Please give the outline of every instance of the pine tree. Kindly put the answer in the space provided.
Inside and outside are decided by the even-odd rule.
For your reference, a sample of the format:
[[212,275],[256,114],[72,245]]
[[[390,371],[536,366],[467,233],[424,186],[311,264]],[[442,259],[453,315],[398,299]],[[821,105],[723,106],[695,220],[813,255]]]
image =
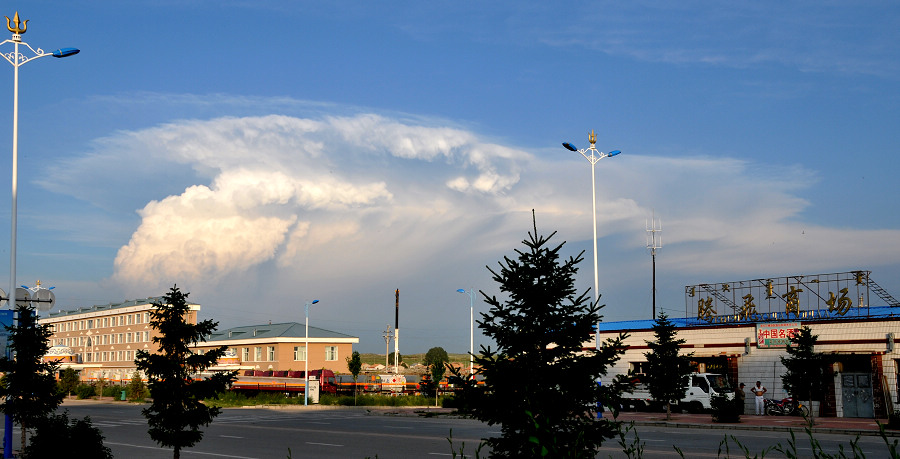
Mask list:
[[782,376],[782,384],[785,391],[797,400],[808,400],[810,412],[810,422],[814,422],[814,415],[811,404],[812,400],[821,400],[825,391],[826,367],[830,361],[826,355],[815,352],[815,345],[818,339],[818,335],[813,335],[811,330],[808,326],[804,326],[790,338],[791,344],[786,347],[787,357],[780,357],[782,363],[787,370]]
[[690,364],[690,357],[694,354],[679,355],[680,346],[685,343],[685,339],[677,339],[677,330],[665,313],[661,312],[653,326],[655,341],[647,342],[651,352],[644,353],[648,363],[648,374],[646,379],[649,391],[655,401],[666,403],[667,420],[671,418],[671,404],[680,401],[686,394],[688,387],[686,376],[690,375],[693,370]]
[[48,325],[39,325],[33,306],[16,305],[17,324],[5,328],[9,334],[9,347],[15,355],[13,359],[0,358],[0,372],[5,373],[0,383],[0,410],[21,426],[21,449],[25,450],[27,430],[34,427],[49,416],[58,408],[65,394],[59,391],[55,377],[59,364],[54,361],[44,362],[43,358],[50,348],[50,338],[52,331]]
[[154,308],[150,313],[150,325],[160,333],[152,340],[159,348],[157,354],[139,350],[135,363],[148,377],[148,384],[153,401],[150,407],[142,411],[150,427],[148,433],[158,444],[168,447],[173,447],[175,459],[179,459],[181,449],[198,443],[204,435],[199,426],[208,426],[221,410],[205,405],[201,402],[224,391],[236,377],[236,372],[221,372],[200,380],[192,379],[214,365],[226,350],[226,345],[202,354],[194,354],[189,347],[203,341],[217,328],[217,322],[207,320],[192,324],[187,321],[188,314],[187,293],[182,293],[175,285],[161,301],[154,303]]
[[501,424],[502,436],[486,439],[494,457],[595,457],[604,439],[612,438],[618,426],[614,421],[595,419],[600,401],[606,406],[617,407],[620,384],[599,386],[597,381],[622,354],[624,335],[604,343],[600,349],[586,348],[585,343],[592,335],[594,326],[600,319],[598,304],[590,301],[590,290],[578,295],[575,286],[575,275],[583,253],[560,262],[560,250],[566,242],[554,247],[548,245],[555,232],[548,237],[538,235],[535,221],[534,230],[524,242],[525,250],[516,250],[517,259],[504,258],[498,271],[488,268],[506,299],[502,300],[481,292],[490,308],[477,323],[485,335],[497,344],[496,350],[483,346],[475,361],[485,379],[485,386],[467,386],[466,399],[474,417],[489,424]]

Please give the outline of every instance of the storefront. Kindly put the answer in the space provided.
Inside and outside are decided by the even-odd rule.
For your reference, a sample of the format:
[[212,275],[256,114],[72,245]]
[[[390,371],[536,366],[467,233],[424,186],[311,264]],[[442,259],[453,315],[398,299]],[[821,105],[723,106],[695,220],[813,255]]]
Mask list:
[[[722,284],[705,284],[685,287],[687,318],[670,318],[677,328],[677,338],[685,340],[682,354],[694,353],[691,359],[698,372],[725,374],[735,388],[740,382],[752,387],[759,380],[768,390],[766,398],[780,399],[789,396],[782,387],[781,378],[785,371],[780,358],[787,356],[785,349],[791,335],[801,327],[808,326],[818,338],[815,351],[829,356],[830,364],[827,369],[827,394],[819,403],[819,415],[846,417],[885,417],[898,403],[898,385],[900,381],[900,354],[894,346],[894,336],[900,336],[900,305],[885,292],[878,295],[888,306],[869,306],[868,295],[873,282],[869,282],[867,270],[847,273],[745,281]],[[616,375],[646,371],[647,342],[655,340],[651,320],[600,323],[598,336],[601,342],[627,332],[625,356],[608,372],[607,381]],[[747,397],[747,412],[752,412],[752,397]],[[755,305],[761,296],[765,309]]]

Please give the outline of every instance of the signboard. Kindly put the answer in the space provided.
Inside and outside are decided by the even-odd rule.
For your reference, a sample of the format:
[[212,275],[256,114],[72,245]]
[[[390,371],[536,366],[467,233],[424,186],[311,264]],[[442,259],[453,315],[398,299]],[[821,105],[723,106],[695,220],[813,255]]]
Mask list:
[[762,349],[777,348],[782,349],[790,344],[790,338],[799,332],[801,326],[800,322],[779,322],[774,323],[756,323],[757,348]]
[[14,321],[14,310],[9,309],[0,310],[0,356],[6,356],[8,341],[8,333],[6,329],[7,326],[12,326]]
[[685,287],[687,317],[696,317],[698,321],[712,324],[742,322],[747,323],[767,321],[771,322],[826,319],[855,316],[869,304],[869,287],[876,286],[869,277],[871,271],[854,271],[845,273],[804,275],[704,284],[690,285]]

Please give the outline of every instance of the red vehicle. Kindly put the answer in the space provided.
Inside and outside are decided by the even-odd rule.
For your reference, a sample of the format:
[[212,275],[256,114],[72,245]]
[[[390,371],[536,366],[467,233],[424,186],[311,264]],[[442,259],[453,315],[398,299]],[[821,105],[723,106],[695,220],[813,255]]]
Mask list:
[[[303,371],[276,371],[246,370],[240,374],[232,385],[230,390],[242,392],[266,392],[303,393],[305,389],[305,375]],[[309,375],[320,381],[320,393],[329,394],[335,394],[337,390],[334,371],[325,369],[309,370]]]

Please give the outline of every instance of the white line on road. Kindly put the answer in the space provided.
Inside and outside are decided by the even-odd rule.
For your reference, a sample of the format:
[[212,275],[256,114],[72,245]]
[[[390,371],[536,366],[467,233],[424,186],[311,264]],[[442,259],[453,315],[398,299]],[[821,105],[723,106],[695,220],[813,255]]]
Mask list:
[[[185,455],[190,454],[202,455],[226,458],[239,459],[262,459],[260,458],[221,454],[195,451],[184,449],[180,452]],[[108,442],[104,442],[107,444],[145,449],[151,449],[163,451],[171,451],[171,448],[163,448],[151,446],[146,446],[122,443]]]
[[333,444],[325,443],[311,442],[307,442],[305,443],[311,445],[330,446],[338,447],[342,447],[345,445]]
[[227,438],[242,439],[246,437],[240,436],[224,435],[220,435],[221,438]]

